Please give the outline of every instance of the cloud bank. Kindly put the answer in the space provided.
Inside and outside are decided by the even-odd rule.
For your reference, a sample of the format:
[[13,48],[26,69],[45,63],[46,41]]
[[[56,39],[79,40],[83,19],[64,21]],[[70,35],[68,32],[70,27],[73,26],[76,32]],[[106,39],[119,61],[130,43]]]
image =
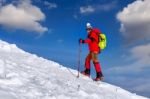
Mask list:
[[138,0],[130,4],[117,14],[117,18],[120,22],[121,24],[120,31],[125,38],[128,43],[132,43],[136,41],[150,40],[149,38],[150,36],[150,10],[149,12],[150,6],[150,0]]
[[0,12],[0,25],[4,26],[5,27],[15,29],[19,29],[27,31],[39,33],[43,33],[49,30],[48,29],[47,27],[44,27],[38,22],[46,20],[45,19],[45,16],[43,12],[38,7],[31,4],[30,0],[22,0],[24,1],[20,2],[16,5],[12,4],[8,4],[4,6],[1,7]]

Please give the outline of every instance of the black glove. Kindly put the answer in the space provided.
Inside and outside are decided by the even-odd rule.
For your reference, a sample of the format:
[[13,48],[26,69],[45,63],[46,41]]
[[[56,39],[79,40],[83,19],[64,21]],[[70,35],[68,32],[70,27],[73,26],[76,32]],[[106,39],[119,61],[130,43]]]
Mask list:
[[84,43],[84,39],[83,41],[80,37],[79,42],[80,43]]

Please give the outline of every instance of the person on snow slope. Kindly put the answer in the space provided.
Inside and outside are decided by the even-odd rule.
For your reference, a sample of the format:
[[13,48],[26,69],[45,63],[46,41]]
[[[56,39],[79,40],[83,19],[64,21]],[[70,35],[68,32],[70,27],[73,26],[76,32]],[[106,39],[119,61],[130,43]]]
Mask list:
[[90,66],[91,68],[90,62],[92,59],[96,72],[96,78],[93,80],[98,81],[105,79],[104,78],[102,72],[102,71],[98,58],[98,54],[99,54],[101,50],[98,45],[99,41],[99,34],[101,33],[99,29],[95,28],[92,28],[91,24],[89,23],[86,24],[86,29],[88,34],[87,39],[83,40],[84,39],[79,39],[79,43],[81,44],[82,43],[87,43],[89,47],[89,53],[86,58],[85,61],[85,70],[81,72],[82,74],[87,76],[90,77]]

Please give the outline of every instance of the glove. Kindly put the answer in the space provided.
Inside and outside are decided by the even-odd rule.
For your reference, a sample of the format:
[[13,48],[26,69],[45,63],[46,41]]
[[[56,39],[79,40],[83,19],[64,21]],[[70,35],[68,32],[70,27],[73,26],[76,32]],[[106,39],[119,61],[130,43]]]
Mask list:
[[79,43],[84,43],[84,40],[80,39],[79,38]]

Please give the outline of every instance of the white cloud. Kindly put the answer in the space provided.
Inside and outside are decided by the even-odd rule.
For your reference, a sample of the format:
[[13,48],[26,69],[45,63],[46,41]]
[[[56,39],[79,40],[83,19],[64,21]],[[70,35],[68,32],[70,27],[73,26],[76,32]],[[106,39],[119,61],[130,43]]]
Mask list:
[[63,40],[62,39],[58,39],[57,42],[59,43],[63,43]]
[[47,9],[57,8],[58,7],[56,3],[51,3],[47,1],[44,1],[44,5],[45,5],[49,8]]
[[149,88],[150,90],[150,85],[149,82],[150,84],[150,79],[146,79],[150,76],[149,75],[146,77],[143,76],[143,72],[141,75],[141,76],[134,77],[130,76],[120,76],[122,75],[111,76],[109,72],[109,76],[108,79],[112,82],[118,85],[119,85],[119,86],[131,91],[132,92],[142,95],[146,96],[150,96],[149,94],[150,92]]
[[77,16],[76,14],[72,16],[76,19],[78,19],[78,15]]
[[146,40],[150,40],[149,38],[150,36],[150,10],[149,12],[150,6],[150,0],[137,0],[135,1],[127,6],[127,7],[124,8],[123,11],[119,12],[117,15],[117,19],[121,22],[121,26],[120,30],[122,33],[122,34],[126,39],[127,42],[128,40],[128,43],[131,43],[135,41],[143,41],[144,39]]
[[[150,61],[147,60],[150,60],[150,44],[146,44],[146,45],[140,45],[140,46],[137,46],[133,48],[131,51],[132,55],[132,57],[138,59],[138,60],[143,60],[145,64],[148,62],[150,64]],[[146,61],[147,61],[147,62]]]
[[134,62],[129,64],[130,65],[125,65],[111,68],[110,67],[109,71],[115,71],[115,73],[120,73],[124,74],[131,73],[141,72],[148,69],[149,67],[150,69],[150,44],[146,44],[148,45],[140,45],[135,47],[131,49],[130,53],[131,54],[127,57]]
[[80,12],[81,14],[85,14],[97,12],[106,11],[113,10],[111,9],[115,8],[117,2],[110,2],[112,3],[104,4],[96,4],[84,6],[80,7]]
[[[150,87],[150,83],[149,85],[150,82],[150,81],[146,83],[144,82],[142,82],[144,83],[137,86],[136,85],[133,89],[139,92],[142,92],[147,91],[147,93],[150,93],[150,89],[149,91]],[[141,79],[144,81],[145,79]]]
[[113,9],[117,6],[117,1],[112,1],[114,2],[111,2],[107,4],[102,4],[97,6],[97,9],[100,11],[109,11]]
[[18,3],[17,5],[9,4],[1,7],[0,12],[0,24],[3,26],[14,29],[20,29],[28,31],[33,31],[39,33],[43,33],[47,31],[48,31],[47,27],[44,27],[38,22],[41,21],[45,20],[45,16],[43,12],[38,7],[31,4],[30,0],[25,0],[23,1]]
[[95,9],[91,6],[86,6],[84,7],[80,7],[80,13],[82,14],[87,13],[91,13],[95,11]]

